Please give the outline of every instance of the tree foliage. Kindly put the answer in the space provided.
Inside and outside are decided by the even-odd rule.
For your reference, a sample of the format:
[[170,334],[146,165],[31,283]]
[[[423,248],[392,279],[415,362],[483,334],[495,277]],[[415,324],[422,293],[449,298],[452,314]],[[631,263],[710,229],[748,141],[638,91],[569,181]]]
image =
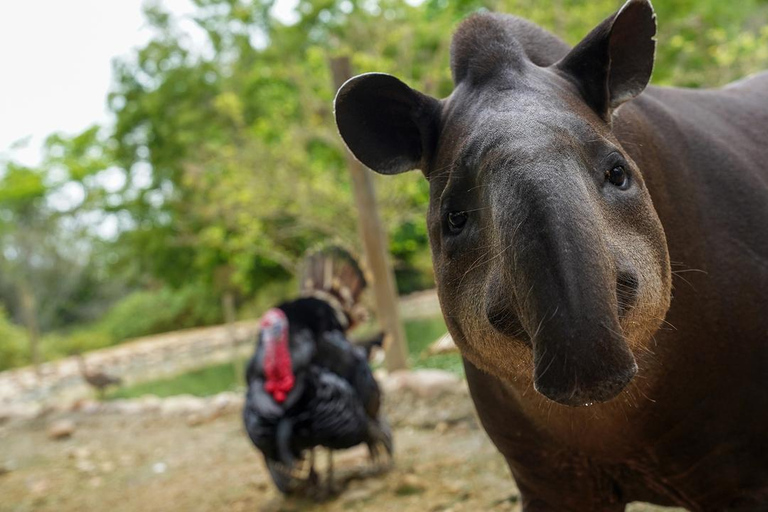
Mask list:
[[[145,14],[154,36],[131,56],[114,62],[114,87],[108,99],[115,123],[71,136],[51,135],[41,167],[32,169],[6,161],[0,174],[0,295],[13,319],[20,323],[18,288],[32,289],[42,330],[74,329],[101,316],[122,297],[109,328],[100,325],[100,344],[159,330],[221,320],[217,297],[225,291],[237,293],[240,304],[290,279],[305,249],[328,238],[359,248],[353,200],[341,142],[332,117],[333,86],[328,63],[333,56],[349,55],[357,72],[378,71],[396,74],[410,85],[436,97],[448,96],[452,88],[449,66],[450,33],[461,19],[478,10],[509,12],[531,19],[573,44],[621,4],[620,0],[423,0],[299,0],[294,23],[284,24],[274,16],[274,0],[194,0],[195,12],[190,18],[171,15],[160,2],[146,4]],[[724,3],[713,0],[655,0],[659,24],[657,61],[652,82],[660,85],[717,86],[768,66],[768,1],[759,0]],[[395,179],[375,179],[382,215],[389,234],[401,292],[431,285],[432,277],[424,219],[429,185],[417,172]],[[169,314],[139,323],[133,314],[146,305],[146,314],[162,308]]]

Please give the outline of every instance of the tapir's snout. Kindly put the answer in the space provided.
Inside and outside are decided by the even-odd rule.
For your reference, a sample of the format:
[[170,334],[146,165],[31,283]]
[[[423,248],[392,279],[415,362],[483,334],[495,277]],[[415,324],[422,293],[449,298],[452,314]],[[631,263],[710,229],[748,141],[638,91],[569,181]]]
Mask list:
[[619,308],[606,307],[602,313],[592,304],[576,309],[580,314],[574,316],[561,304],[550,314],[540,318],[530,311],[526,319],[525,308],[512,308],[510,302],[502,303],[502,285],[496,279],[488,291],[495,299],[486,311],[488,320],[495,330],[501,334],[515,338],[529,347],[533,354],[533,381],[535,390],[552,401],[569,406],[584,406],[610,401],[622,392],[632,380],[638,371],[638,366],[623,333],[619,320],[632,305],[628,296]]
[[[639,370],[620,322],[636,305],[640,287],[639,278],[632,265],[607,243],[587,193],[582,200],[575,200],[572,193],[560,193],[535,183],[525,189],[518,204],[525,204],[523,221],[499,223],[502,242],[512,247],[501,264],[514,271],[502,272],[504,284],[489,287],[490,304],[514,304],[514,309],[488,310],[488,319],[497,331],[508,336],[516,327],[508,318],[519,318],[518,326],[526,333],[533,352],[533,381],[535,389],[544,396],[563,405],[580,406],[609,401],[626,388]],[[510,238],[502,226],[520,225]],[[578,191],[577,184],[570,187]]]
[[[619,281],[630,280],[611,278],[600,271],[598,264],[589,268],[573,268],[565,272],[567,277],[552,271],[536,273],[535,286],[529,299],[530,308],[522,311],[522,322],[531,342],[534,363],[533,378],[535,389],[544,396],[563,405],[580,406],[609,401],[617,396],[630,382],[639,370],[619,320],[634,303],[630,295],[635,295],[628,285],[624,285],[624,297],[621,308],[617,299],[620,294],[614,289]],[[578,261],[571,265],[582,266],[582,262]]]
[[[611,400],[624,390],[636,374],[638,369],[636,362],[624,338],[611,332],[599,339],[591,338],[578,341],[567,335],[548,340],[541,336],[533,340],[534,360],[534,386],[537,391],[554,402],[569,406],[586,406]],[[579,345],[581,349],[576,353],[570,349]]]

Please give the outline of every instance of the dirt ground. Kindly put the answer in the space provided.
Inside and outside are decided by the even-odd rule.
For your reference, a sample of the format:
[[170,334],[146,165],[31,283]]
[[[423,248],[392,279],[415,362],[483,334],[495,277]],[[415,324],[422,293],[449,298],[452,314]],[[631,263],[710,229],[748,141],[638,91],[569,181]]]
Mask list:
[[[237,410],[232,410],[210,421],[190,427],[188,418],[144,415],[68,413],[65,417],[76,422],[76,432],[68,439],[55,441],[48,438],[47,430],[52,421],[63,416],[8,422],[0,427],[0,511],[110,511],[220,511],[289,512],[310,510],[320,512],[363,511],[429,512],[490,511],[519,511],[519,495],[504,463],[475,421],[466,397],[450,397],[448,403],[434,400],[430,406],[405,402],[390,415],[395,428],[396,467],[386,475],[350,481],[345,491],[333,500],[318,504],[303,500],[282,498],[272,486],[261,459],[246,439]],[[364,450],[356,449],[336,454],[335,467],[338,476],[350,475],[367,461]],[[627,509],[636,512],[660,511],[665,509],[637,504]]]

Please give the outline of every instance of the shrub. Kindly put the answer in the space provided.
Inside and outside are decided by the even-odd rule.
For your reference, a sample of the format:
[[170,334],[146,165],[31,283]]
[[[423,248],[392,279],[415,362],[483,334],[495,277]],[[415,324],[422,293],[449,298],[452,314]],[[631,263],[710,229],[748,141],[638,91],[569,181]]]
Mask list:
[[107,347],[115,344],[117,342],[111,336],[97,325],[77,329],[68,333],[59,332],[47,334],[42,341],[42,349],[45,360],[52,360],[76,354],[83,353]]
[[189,285],[178,289],[164,287],[156,290],[136,291],[119,301],[105,316],[99,323],[101,330],[116,343],[131,338],[221,322],[221,307],[217,296],[201,285]]
[[0,371],[29,363],[29,353],[27,337],[24,329],[10,322],[6,314],[5,309],[0,306]]

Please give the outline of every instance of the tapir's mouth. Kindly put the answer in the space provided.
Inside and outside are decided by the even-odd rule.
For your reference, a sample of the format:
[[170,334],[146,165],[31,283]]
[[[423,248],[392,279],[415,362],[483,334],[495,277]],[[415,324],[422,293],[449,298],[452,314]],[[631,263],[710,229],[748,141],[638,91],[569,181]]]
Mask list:
[[[615,318],[612,322],[594,322],[598,325],[586,332],[574,327],[575,336],[559,333],[558,337],[537,336],[533,341],[534,369],[534,388],[542,395],[557,403],[568,406],[588,406],[598,403],[608,402],[618,396],[630,383],[638,371],[638,367],[620,326]],[[572,346],[579,346],[579,350],[573,351]],[[593,336],[579,336],[579,332]]]
[[611,376],[586,386],[574,386],[567,388],[559,386],[549,387],[540,385],[538,380],[534,380],[534,388],[541,394],[551,400],[562,405],[577,407],[589,406],[610,401],[620,394],[632,380],[638,369],[637,364],[633,362],[628,367],[620,369]]
[[[504,329],[504,334],[510,338],[509,343],[521,343],[532,351],[534,363],[533,378],[534,388],[538,393],[559,404],[574,407],[588,406],[598,403],[608,402],[620,394],[629,384],[638,371],[638,367],[621,332],[619,325],[603,330],[608,336],[583,343],[585,354],[557,355],[558,349],[573,340],[542,340],[540,335],[533,339],[528,334],[514,318],[508,315],[503,323],[495,318],[494,327],[498,330]],[[555,357],[551,357],[552,352],[542,350],[542,346],[553,347]]]

